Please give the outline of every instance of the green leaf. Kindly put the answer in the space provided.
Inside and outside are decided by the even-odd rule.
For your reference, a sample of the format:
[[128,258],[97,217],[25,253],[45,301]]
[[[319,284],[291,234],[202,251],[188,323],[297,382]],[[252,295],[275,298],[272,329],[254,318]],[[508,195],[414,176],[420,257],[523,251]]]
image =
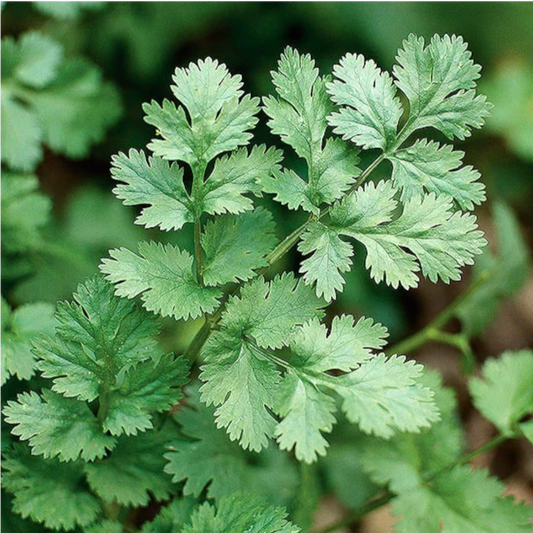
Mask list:
[[232,531],[245,531],[249,533],[265,533],[269,532],[284,533],[297,533],[301,530],[286,520],[287,514],[284,509],[265,505],[262,500],[244,493],[237,493],[221,500],[216,508],[205,502],[193,513],[189,524],[183,528],[183,533],[228,533]]
[[101,72],[96,66],[82,59],[72,59],[64,64],[53,83],[46,90],[34,94],[31,100],[43,128],[43,140],[52,149],[73,158],[81,158],[88,154],[91,146],[101,141],[105,133],[117,120],[122,112],[122,106],[119,94],[115,87],[109,83],[103,81]]
[[206,163],[221,153],[233,150],[248,143],[253,135],[248,131],[254,128],[258,120],[255,116],[259,110],[259,100],[248,95],[243,97],[241,76],[230,76],[226,66],[208,57],[204,60],[190,64],[188,68],[176,68],[173,78],[174,83],[171,87],[176,98],[183,106],[178,108],[170,101],[164,100],[162,108],[155,102],[143,106],[146,122],[156,127],[162,139],[153,139],[148,146],[156,155],[168,160],[179,160],[195,166],[200,160]]
[[258,452],[268,444],[268,438],[272,436],[276,423],[271,413],[274,395],[280,380],[280,374],[273,363],[257,354],[249,344],[223,331],[212,336],[204,349],[203,356],[207,364],[201,367],[200,381],[205,382],[201,389],[203,401],[208,405],[218,406],[215,412],[216,427],[225,427],[231,440],[238,440],[243,448]]
[[246,281],[255,275],[254,270],[268,266],[267,255],[274,247],[276,240],[274,232],[275,226],[272,215],[264,209],[258,208],[253,211],[244,213],[238,216],[230,215],[219,217],[207,223],[202,238],[202,246],[205,254],[203,275],[204,281],[207,285],[214,286],[231,282]]
[[158,331],[159,327],[155,319],[133,302],[114,297],[112,287],[98,276],[79,286],[73,303],[59,303],[56,316],[59,322],[54,338],[43,338],[35,342],[36,352],[40,359],[38,366],[44,377],[53,379],[53,390],[66,396],[88,401],[99,399],[99,416],[103,429],[116,436],[123,433],[134,434],[152,427],[152,413],[167,410],[181,397],[180,387],[186,381],[188,364],[183,358],[175,359],[171,354],[163,356],[152,336]]
[[49,37],[33,32],[24,34],[16,43],[10,39],[3,40],[2,81],[2,160],[15,170],[33,171],[42,158],[41,143],[45,143],[53,150],[72,157],[81,157],[86,155],[93,144],[101,140],[105,132],[117,119],[121,112],[121,100],[115,87],[103,81],[100,70],[88,61],[79,58],[63,59],[63,47]]
[[502,531],[527,532],[528,516],[532,513],[523,505],[514,505],[511,498],[502,498],[503,485],[494,478],[488,477],[487,472],[481,469],[472,471],[469,466],[451,466],[460,460],[464,437],[456,414],[457,404],[454,392],[450,389],[442,387],[442,377],[432,371],[424,376],[422,382],[436,391],[435,400],[443,418],[430,428],[414,435],[401,434],[393,437],[389,442],[370,438],[364,446],[363,464],[375,482],[381,485],[387,484],[391,492],[396,495],[393,505],[393,513],[402,516],[396,524],[396,530],[405,533],[420,531],[431,533],[445,532],[450,533],[494,533]]
[[3,305],[2,312],[4,321],[2,325],[2,372],[1,385],[5,383],[10,376],[15,375],[21,380],[28,380],[35,374],[35,358],[31,350],[31,341],[41,333],[52,334],[55,326],[54,313],[54,308],[51,304],[43,303],[24,304],[11,313],[6,303],[2,300]]
[[106,3],[101,1],[66,1],[62,2],[48,1],[43,1],[33,4],[33,7],[42,13],[55,19],[63,21],[74,21],[80,19],[83,15],[85,11],[99,11],[106,7]]
[[204,313],[211,313],[217,306],[223,291],[217,288],[204,287],[197,281],[193,269],[193,257],[186,251],[181,251],[178,247],[151,242],[142,242],[138,246],[140,256],[125,248],[110,250],[111,259],[103,259],[100,269],[109,281],[116,284],[115,295],[132,299],[140,294],[145,308],[163,316],[171,316],[177,319],[195,318]]
[[[105,520],[94,525],[89,526],[88,528],[84,528],[84,533],[123,533],[123,523],[113,520]],[[55,3],[54,1],[50,3]]]
[[127,155],[120,153],[112,158],[112,165],[111,174],[114,179],[121,182],[113,191],[117,197],[123,201],[124,205],[149,205],[141,213],[135,222],[149,228],[160,226],[163,231],[178,230],[187,222],[194,222],[194,212],[192,208],[191,201],[183,183],[183,170],[176,164],[170,165],[159,157],[151,157],[147,160],[143,151],[138,151],[131,149]]
[[517,423],[525,416],[533,413],[533,388],[531,384],[533,373],[533,350],[523,350],[519,351],[506,351],[500,357],[487,360],[483,366],[481,378],[473,378],[468,385],[475,405],[487,419],[494,423],[503,434],[511,437],[515,435],[517,430]]
[[106,454],[107,450],[112,449],[115,444],[115,439],[103,433],[101,425],[86,403],[71,398],[67,398],[48,390],[43,390],[42,397],[35,392],[19,394],[16,401],[9,401],[3,411],[7,423],[15,425],[11,432],[22,440],[28,440],[34,455],[42,455],[45,459],[57,457],[62,461],[71,461],[76,460],[80,457],[86,461],[91,461]]
[[360,453],[363,467],[371,476],[373,481],[381,486],[386,485],[396,494],[424,484],[434,473],[451,465],[459,458],[463,448],[464,436],[457,415],[457,402],[455,393],[452,388],[443,387],[441,375],[434,371],[426,371],[419,382],[435,392],[434,401],[442,417],[429,428],[425,429],[416,434],[410,433],[397,434],[388,441],[376,438],[368,438],[361,443]]
[[437,196],[441,195],[454,199],[462,210],[472,210],[486,199],[484,184],[477,181],[481,176],[472,166],[461,166],[464,152],[454,151],[452,146],[448,145],[441,146],[437,143],[423,139],[417,141],[410,147],[393,152],[388,158],[393,166],[392,178],[394,183],[401,191],[401,200],[408,200],[416,196],[423,196],[424,192],[433,193]]
[[487,243],[478,229],[474,215],[453,212],[451,200],[431,194],[422,198],[416,197],[404,202],[402,214],[393,219],[397,203],[393,198],[396,190],[387,182],[381,182],[376,186],[370,182],[331,210],[331,226],[339,229],[339,234],[354,238],[363,244],[367,251],[366,266],[374,280],[379,283],[384,280],[395,289],[401,284],[404,288],[416,287],[418,283],[418,271],[435,283],[440,279],[446,283],[460,279],[462,266],[472,264],[474,256],[481,253],[481,248]]
[[127,506],[143,506],[148,504],[152,495],[157,501],[166,499],[175,491],[170,476],[164,472],[165,460],[163,456],[170,443],[176,436],[175,428],[168,424],[160,430],[153,430],[134,437],[120,437],[114,450],[105,458],[92,463],[88,463],[84,467],[89,485],[94,492],[106,502]]
[[329,124],[334,128],[334,132],[340,135],[346,140],[350,140],[366,149],[375,148],[386,150],[392,146],[396,140],[396,134],[398,123],[403,113],[402,107],[391,78],[389,74],[381,71],[372,59],[367,61],[362,55],[348,54],[341,59],[339,65],[334,66],[333,73],[336,80],[327,84],[327,89],[332,98],[333,102],[343,107],[329,117]]
[[47,460],[31,455],[27,446],[17,444],[7,455],[3,463],[3,484],[5,489],[14,494],[13,510],[24,518],[30,518],[38,523],[42,523],[50,529],[63,530],[72,530],[78,525],[83,527],[92,524],[101,512],[101,508],[97,497],[89,492],[84,483],[83,469],[81,463],[63,463],[52,460]]
[[197,504],[193,498],[185,497],[174,499],[170,504],[163,508],[152,522],[146,522],[141,529],[141,533],[174,533],[178,531],[182,531],[183,526],[188,522],[193,511]]
[[[485,329],[494,318],[502,301],[515,295],[525,282],[527,278],[531,262],[528,247],[521,233],[520,226],[515,216],[510,208],[502,202],[496,202],[493,207],[493,217],[495,225],[498,248],[497,255],[492,255],[489,249],[485,249],[482,256],[478,258],[474,267],[474,278],[472,283],[478,283],[476,289],[470,292],[466,299],[462,301],[456,312],[457,317],[461,320],[462,326],[470,337],[477,335]],[[487,276],[486,280],[480,283],[480,276]]]
[[2,92],[1,107],[1,119],[2,123],[1,134],[1,141],[2,147],[1,160],[11,168],[19,171],[28,172],[33,171],[42,158],[42,151],[41,144],[43,137],[42,129],[36,114],[31,110]]
[[[237,443],[231,441],[224,430],[217,429],[213,422],[214,409],[201,404],[196,390],[191,390],[187,401],[190,406],[181,410],[174,418],[182,425],[183,436],[173,442],[169,452],[165,456],[169,462],[164,470],[173,476],[173,482],[185,481],[183,491],[185,495],[199,496],[207,486],[207,496],[217,500],[238,491],[260,494],[277,503],[284,503],[287,499],[286,493],[294,489],[296,475],[294,467],[287,455],[273,449],[265,451],[258,456],[246,453]],[[269,490],[271,483],[264,479],[267,474],[275,477],[273,490]],[[280,480],[284,481],[280,491]]]
[[323,302],[313,294],[312,290],[299,281],[291,274],[281,274],[268,283],[262,278],[254,279],[242,288],[240,296],[233,297],[228,304],[226,311],[223,315],[221,323],[224,331],[237,340],[245,336],[252,338],[260,346],[266,348],[278,348],[288,344],[295,327],[316,316],[322,316]]
[[317,214],[322,203],[330,203],[339,198],[350,186],[360,171],[356,166],[359,160],[353,147],[337,139],[325,139],[327,124],[326,118],[333,109],[325,89],[325,79],[319,77],[315,63],[309,55],[300,55],[298,51],[287,47],[278,64],[278,72],[272,72],[272,79],[280,99],[270,97],[264,98],[264,109],[270,119],[268,124],[274,134],[279,135],[283,141],[293,147],[298,156],[306,160],[308,168],[307,182],[292,171],[276,171],[273,178],[267,177],[263,182],[263,188],[266,192],[276,194],[275,199],[293,209],[300,207]]
[[502,497],[504,485],[488,475],[488,471],[481,469],[472,471],[469,466],[457,466],[452,469],[439,475],[430,485],[421,485],[397,496],[392,511],[403,516],[396,526],[397,533],[410,533],[414,531],[423,531],[429,533],[500,533],[504,531],[511,533],[525,533],[530,530],[531,509],[524,504],[515,504],[512,497]]
[[426,47],[423,39],[411,34],[403,43],[403,48],[398,52],[397,59],[398,65],[393,70],[397,85],[407,97],[409,101],[409,116],[407,124],[410,132],[421,128],[432,127],[437,129],[450,139],[456,137],[462,140],[471,135],[471,128],[481,128],[492,106],[486,102],[485,96],[477,95],[475,89],[481,67],[474,63],[463,39],[454,35],[441,37],[436,34]]
[[342,407],[350,421],[358,424],[363,431],[388,439],[397,431],[419,432],[421,428],[428,427],[440,417],[433,401],[433,392],[417,382],[423,367],[413,361],[406,361],[405,356],[393,356],[387,359],[384,354],[380,354],[350,373],[338,378],[339,392],[343,398]]
[[42,239],[40,229],[49,222],[51,209],[51,200],[39,191],[39,181],[35,176],[14,174],[7,172],[2,172],[1,180],[2,190],[1,206],[2,210],[2,219],[1,223],[2,233],[2,251],[9,253],[21,252],[36,248]]
[[307,228],[298,245],[298,250],[308,257],[301,262],[300,271],[303,275],[306,285],[316,285],[317,296],[322,297],[328,302],[334,299],[337,292],[342,292],[345,280],[342,274],[349,271],[352,264],[351,257],[353,253],[353,247],[341,239],[337,231],[318,222],[313,222]]
[[263,145],[252,147],[249,153],[245,148],[240,149],[229,155],[225,155],[219,158],[215,162],[213,170],[204,184],[203,198],[201,203],[203,211],[213,215],[228,213],[237,214],[253,209],[253,202],[246,194],[261,195],[261,183],[279,168],[279,163],[282,158],[282,152],[273,148],[268,149]]

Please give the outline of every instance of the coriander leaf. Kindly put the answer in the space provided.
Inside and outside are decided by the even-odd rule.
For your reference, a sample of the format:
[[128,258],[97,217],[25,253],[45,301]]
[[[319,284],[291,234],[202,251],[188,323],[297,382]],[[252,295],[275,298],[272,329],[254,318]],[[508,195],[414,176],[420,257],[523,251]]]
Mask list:
[[2,251],[9,253],[20,252],[36,248],[41,240],[40,229],[49,222],[51,209],[51,200],[39,191],[39,181],[35,176],[14,174],[7,172],[2,172],[1,180],[2,190],[1,206],[2,212],[1,228],[2,232]]
[[152,522],[145,522],[140,529],[141,533],[172,533],[181,532],[183,527],[189,520],[191,513],[198,504],[193,498],[185,497],[183,498],[177,498],[170,502],[167,506],[162,508],[160,512]]
[[179,160],[195,166],[200,161],[207,163],[221,153],[233,150],[248,143],[253,135],[248,131],[254,128],[258,120],[255,116],[259,110],[259,100],[248,95],[243,97],[241,76],[230,76],[226,66],[208,57],[196,64],[191,63],[188,68],[176,68],[173,78],[174,83],[171,87],[176,98],[184,106],[177,108],[173,102],[165,100],[162,107],[155,102],[143,106],[146,122],[156,127],[162,139],[153,139],[148,146],[156,155],[168,160]]
[[123,201],[124,205],[149,205],[141,213],[135,222],[149,228],[159,226],[163,231],[178,230],[187,222],[194,222],[194,212],[192,208],[191,201],[183,183],[183,170],[175,164],[170,165],[165,161],[157,157],[151,157],[147,159],[143,151],[138,151],[131,149],[127,155],[120,153],[112,158],[112,166],[111,173],[113,178],[121,183],[115,187],[113,191],[117,197]]
[[279,168],[279,163],[282,158],[282,152],[273,148],[268,149],[263,145],[252,147],[250,152],[243,148],[236,151],[230,155],[225,155],[219,158],[215,162],[213,170],[204,184],[204,193],[201,205],[203,211],[213,215],[228,213],[237,214],[253,209],[253,202],[245,194],[261,195],[261,183]]
[[65,1],[60,3],[53,1],[41,1],[34,4],[32,6],[42,13],[55,19],[65,21],[67,20],[72,21],[80,19],[85,11],[93,11],[91,12],[102,10],[106,5],[106,3],[101,1]]
[[73,59],[64,63],[53,83],[44,90],[34,94],[30,100],[42,125],[44,142],[52,149],[73,158],[79,158],[87,155],[91,146],[102,140],[107,129],[116,122],[122,111],[120,97],[115,87],[109,83],[103,81],[101,73],[96,66],[82,59]]
[[[201,405],[197,389],[192,389],[187,401],[190,406],[182,409],[174,418],[182,425],[183,436],[173,442],[169,452],[165,456],[169,461],[164,471],[172,475],[175,482],[185,481],[184,494],[199,496],[206,487],[208,497],[217,500],[237,491],[260,494],[277,504],[286,503],[295,487],[297,475],[295,469],[288,456],[278,450],[269,448],[258,455],[252,455],[246,452],[236,443],[231,441],[224,430],[217,429],[213,422],[214,409]],[[273,476],[273,483],[268,480],[267,476]],[[284,481],[280,491],[280,480]]]
[[2,91],[1,106],[1,119],[2,123],[1,134],[2,149],[1,154],[1,160],[13,169],[25,172],[32,171],[42,159],[42,151],[41,144],[43,137],[42,129],[36,114],[16,100],[11,98]]
[[60,530],[72,530],[78,525],[83,527],[92,524],[101,512],[100,504],[97,497],[90,493],[84,483],[84,476],[82,466],[79,462],[69,463],[63,463],[56,460],[43,460],[42,458],[30,455],[28,447],[24,445],[16,444],[12,450],[6,454],[6,458],[3,462],[3,473],[2,477],[4,488],[14,495],[13,510],[24,518],[30,518],[38,523],[42,523],[48,528]]
[[511,437],[516,434],[516,424],[525,416],[533,412],[533,388],[531,384],[533,376],[533,350],[522,350],[520,351],[506,351],[499,358],[487,360],[483,366],[481,378],[474,378],[470,380],[469,387],[475,405],[487,419],[494,423],[503,434]]
[[398,52],[397,59],[398,65],[393,70],[397,85],[408,98],[410,110],[407,125],[409,132],[428,127],[439,129],[449,140],[456,137],[462,140],[471,135],[471,128],[481,128],[492,106],[486,102],[485,96],[476,95],[475,88],[481,67],[474,63],[463,39],[454,35],[441,37],[436,34],[426,47],[423,37],[418,38],[412,34],[403,42],[403,48]]
[[489,477],[486,470],[480,469],[472,471],[469,466],[458,466],[439,475],[429,484],[423,484],[411,490],[403,492],[396,498],[393,507],[393,513],[403,515],[395,529],[400,533],[410,533],[414,531],[423,531],[429,533],[499,533],[503,531],[511,533],[524,533],[530,529],[531,510],[524,504],[515,504],[512,497],[502,497],[504,485],[494,478]]
[[278,135],[295,150],[298,155],[310,163],[317,152],[321,150],[323,138],[327,127],[326,117],[333,108],[325,90],[325,83],[320,77],[314,61],[309,54],[302,55],[297,51],[287,46],[278,63],[278,71],[271,73],[274,86],[281,100],[270,97],[264,98],[264,110],[270,119],[268,124],[274,134]]
[[255,275],[254,270],[268,266],[266,256],[273,249],[277,239],[274,234],[275,226],[272,215],[263,208],[258,208],[253,211],[247,212],[240,215],[225,215],[207,223],[202,236],[202,246],[205,253],[203,275],[204,282],[208,285],[213,286],[230,282],[246,281]]
[[312,222],[303,234],[297,248],[302,254],[310,256],[301,262],[300,270],[307,285],[316,285],[317,296],[322,297],[328,302],[334,299],[337,292],[341,292],[345,283],[342,273],[349,271],[352,264],[351,257],[353,253],[352,246],[341,239],[337,231],[317,222]]
[[[90,526],[88,528],[84,528],[84,533],[123,533],[123,523],[113,520],[106,520]],[[62,2],[65,3],[70,3],[68,2]],[[50,3],[55,3],[54,1]]]
[[243,493],[237,493],[231,496],[223,498],[215,508],[206,502],[193,512],[190,523],[183,528],[183,533],[229,533],[229,531],[245,531],[249,533],[265,533],[269,532],[284,533],[297,533],[301,530],[286,520],[287,514],[284,508],[278,507],[266,506],[260,498]]
[[473,263],[473,257],[481,253],[481,248],[487,243],[478,229],[474,215],[453,212],[451,200],[431,194],[422,198],[416,197],[404,202],[402,214],[391,221],[397,203],[392,199],[395,191],[388,182],[380,182],[376,187],[372,182],[348,197],[339,205],[334,206],[331,212],[331,226],[337,228],[340,234],[354,238],[363,244],[367,251],[366,265],[375,281],[379,282],[385,279],[388,284],[395,288],[401,284],[404,288],[417,287],[419,270],[434,283],[439,279],[447,282],[460,279],[460,267]]
[[224,331],[237,340],[245,336],[252,337],[262,348],[279,348],[288,343],[295,327],[316,316],[322,316],[321,308],[325,305],[313,294],[312,290],[294,278],[293,274],[284,274],[276,277],[268,283],[262,278],[255,279],[245,285],[241,290],[240,296],[235,296],[229,302],[221,322]]
[[342,409],[352,423],[357,423],[364,432],[374,434],[383,438],[389,438],[397,431],[417,432],[438,420],[438,413],[433,402],[433,392],[416,381],[421,376],[422,366],[412,361],[406,361],[405,356],[393,356],[387,359],[383,353],[366,362],[355,370],[336,379],[339,387],[339,393],[343,398]]
[[45,459],[57,457],[62,461],[73,461],[79,457],[88,462],[102,456],[115,445],[115,439],[108,435],[103,434],[101,424],[89,408],[87,403],[64,397],[49,390],[44,389],[42,393],[42,397],[33,391],[29,393],[23,393],[18,396],[16,401],[9,401],[3,411],[7,423],[16,425],[11,432],[24,440],[28,440],[34,455],[43,455]]
[[327,124],[326,118],[333,108],[325,89],[325,80],[320,77],[314,61],[309,55],[303,55],[288,46],[278,62],[278,72],[272,72],[272,78],[280,100],[270,96],[264,99],[264,109],[270,119],[268,124],[274,134],[280,135],[281,139],[295,149],[298,156],[306,160],[308,167],[307,183],[292,171],[276,171],[273,178],[268,177],[263,180],[263,188],[266,192],[276,194],[275,199],[293,209],[300,207],[317,215],[321,203],[330,203],[339,198],[350,186],[360,170],[356,166],[359,160],[353,147],[338,139],[325,139]]
[[492,321],[502,300],[513,296],[525,283],[530,267],[531,262],[527,245],[521,233],[520,226],[511,209],[504,202],[496,202],[492,210],[498,244],[497,254],[493,255],[489,249],[485,249],[474,265],[474,283],[479,281],[480,276],[487,276],[487,280],[483,282],[462,301],[456,312],[456,316],[460,319],[464,329],[469,336],[478,335]]
[[410,147],[394,151],[388,158],[393,166],[392,179],[394,183],[401,191],[401,200],[407,200],[417,196],[422,196],[424,192],[433,193],[437,196],[442,195],[455,200],[462,210],[473,210],[475,205],[481,204],[485,199],[485,185],[477,181],[481,175],[472,166],[461,166],[464,152],[454,151],[452,146],[448,145],[440,146],[437,142],[424,140],[418,140]]
[[267,409],[272,409],[273,397],[280,380],[279,372],[273,363],[256,352],[249,343],[222,330],[211,337],[204,348],[203,356],[207,364],[201,367],[200,379],[205,384],[201,387],[202,401],[209,405],[218,406],[215,412],[216,427],[225,427],[231,440],[238,440],[243,448],[258,451],[267,446],[268,437],[272,437],[276,421]]
[[429,428],[424,429],[418,433],[403,433],[395,435],[389,441],[370,436],[361,443],[360,453],[363,467],[379,485],[388,485],[391,491],[398,494],[424,484],[434,473],[447,467],[459,458],[463,448],[464,437],[457,416],[457,402],[455,393],[452,388],[443,387],[441,374],[431,371],[425,371],[419,382],[435,392],[434,401],[442,417]]
[[334,103],[342,106],[339,112],[331,114],[328,121],[336,133],[340,135],[346,140],[350,140],[366,149],[379,148],[385,151],[395,143],[398,123],[403,113],[402,107],[391,78],[389,74],[380,70],[372,59],[367,61],[362,55],[348,54],[341,59],[339,65],[334,66],[333,73],[336,80],[327,84],[327,89]]
[[218,299],[223,295],[219,288],[204,287],[197,281],[193,269],[193,258],[189,253],[169,244],[165,245],[153,242],[142,242],[138,246],[140,256],[125,248],[110,250],[111,259],[103,259],[100,269],[109,281],[116,284],[115,295],[132,299],[140,294],[145,308],[163,316],[171,316],[177,319],[195,318],[204,313],[211,313],[218,304]]
[[135,437],[120,437],[114,450],[105,458],[85,465],[84,468],[89,485],[94,492],[105,501],[111,503],[116,501],[119,505],[132,506],[143,506],[148,504],[152,495],[157,500],[165,500],[175,491],[170,476],[163,471],[166,462],[163,455],[169,444],[176,436],[175,428],[168,424],[160,430],[149,431]]
[[59,303],[56,317],[58,321],[55,338],[42,338],[35,342],[35,352],[40,359],[38,366],[44,377],[53,379],[53,390],[66,396],[88,401],[99,400],[99,416],[104,431],[110,431],[115,437],[123,433],[134,434],[152,427],[152,413],[166,410],[181,397],[180,387],[186,380],[188,363],[182,358],[174,359],[172,354],[163,356],[152,335],[160,329],[155,319],[136,304],[127,300],[114,297],[112,287],[98,276],[79,286],[73,303]]
[[10,37],[4,39],[2,43],[2,76],[4,80],[12,78],[25,85],[36,88],[42,88],[51,82],[55,77],[63,55],[63,49],[61,45],[47,36],[34,31],[30,31],[22,35],[17,43]]
[[24,304],[11,312],[2,299],[3,306],[2,311],[4,321],[2,325],[2,345],[1,349],[2,355],[2,372],[1,385],[5,383],[10,376],[15,375],[21,380],[28,380],[35,374],[35,358],[31,350],[31,340],[41,333],[52,334],[55,326],[54,313],[54,308],[51,304],[43,303]]

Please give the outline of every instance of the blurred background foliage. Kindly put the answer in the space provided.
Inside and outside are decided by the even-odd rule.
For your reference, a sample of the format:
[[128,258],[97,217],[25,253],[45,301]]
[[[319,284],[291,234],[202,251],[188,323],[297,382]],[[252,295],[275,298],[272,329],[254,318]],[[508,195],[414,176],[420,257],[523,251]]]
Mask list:
[[[411,32],[429,38],[435,33],[461,34],[469,44],[475,60],[483,66],[480,89],[496,107],[485,128],[457,146],[466,152],[465,162],[481,170],[489,201],[477,210],[481,225],[487,233],[492,249],[480,262],[490,269],[508,269],[510,278],[516,275],[506,260],[505,243],[519,240],[524,264],[533,238],[533,4],[513,2],[470,3],[456,2],[201,2],[3,2],[2,11],[2,144],[9,147],[9,131],[23,135],[27,120],[37,133],[32,137],[35,165],[17,167],[17,154],[2,159],[2,293],[10,307],[69,298],[76,285],[95,272],[108,249],[150,238],[190,243],[187,232],[171,235],[133,225],[135,214],[113,197],[109,167],[112,154],[145,146],[154,133],[143,120],[141,103],[171,97],[170,84],[173,69],[209,55],[227,64],[231,72],[242,74],[247,92],[263,96],[273,91],[269,75],[286,44],[311,54],[324,74],[347,52],[361,53],[389,70],[403,39]],[[369,315],[387,325],[395,341],[424,326],[454,299],[477,273],[468,272],[464,281],[447,286],[424,283],[415,291],[395,291],[373,284],[363,266],[364,253],[357,254],[343,294],[336,303],[334,311]],[[533,345],[533,281],[522,267],[519,281],[504,287],[487,285],[505,304],[489,310],[492,326],[472,327],[473,347],[479,361],[504,350]],[[10,120],[11,91],[28,94],[28,80],[7,63],[22,60],[13,43],[27,38],[28,32],[38,32],[47,42],[37,45],[47,52],[55,75],[34,87],[26,109],[13,124]],[[449,347],[431,345],[417,353],[417,357],[442,371],[447,382],[460,387],[458,355]],[[187,345],[198,324],[169,324],[164,339],[171,349],[179,352]],[[278,205],[262,200],[277,217],[279,238],[301,222],[297,216],[288,217]],[[327,460],[339,465],[337,485],[346,483],[342,450]],[[276,143],[263,123],[256,130],[255,143]],[[509,205],[518,222],[509,220],[504,208],[492,207],[497,200]],[[533,480],[533,465],[530,460],[523,483]],[[288,155],[284,163],[297,170],[299,160]],[[471,315],[466,306],[459,316],[464,326]],[[468,406],[463,406],[463,417],[476,428],[476,420],[468,420]],[[496,228],[491,214],[494,208],[500,212]],[[283,266],[297,265],[296,254]],[[83,92],[85,100],[76,100],[75,90]],[[483,299],[472,304],[472,309],[483,307]],[[343,502],[350,506],[349,492]]]

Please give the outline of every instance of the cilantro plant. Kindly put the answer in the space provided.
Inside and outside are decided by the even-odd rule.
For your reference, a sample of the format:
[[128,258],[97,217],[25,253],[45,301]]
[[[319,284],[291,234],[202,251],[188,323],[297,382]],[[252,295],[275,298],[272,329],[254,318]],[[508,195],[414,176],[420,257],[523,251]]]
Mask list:
[[[429,43],[410,35],[399,52],[392,76],[361,56],[347,53],[329,75],[321,76],[312,58],[287,47],[272,78],[276,93],[261,100],[244,93],[242,79],[211,57],[175,71],[171,87],[174,99],[144,104],[145,120],[156,129],[147,151],[131,149],[112,158],[114,193],[126,206],[141,206],[136,223],[150,229],[191,234],[191,247],[148,240],[133,248],[114,248],[101,263],[101,274],[80,285],[72,301],[58,304],[53,334],[46,319],[30,352],[31,329],[20,327],[17,314],[37,313],[48,318],[49,309],[17,309],[2,322],[9,345],[7,369],[24,380],[40,372],[42,391],[32,390],[9,402],[3,413],[15,439],[5,452],[4,481],[15,513],[49,529],[95,533],[130,532],[295,532],[309,529],[321,495],[331,489],[353,514],[321,531],[334,531],[392,500],[399,532],[517,532],[530,530],[530,509],[502,495],[502,482],[468,465],[470,459],[510,438],[533,439],[532,350],[508,352],[485,363],[480,376],[468,380],[473,403],[500,432],[494,439],[465,455],[453,392],[432,372],[404,355],[431,339],[457,346],[470,366],[476,363],[468,340],[486,325],[500,300],[516,291],[529,263],[512,213],[503,205],[495,206],[501,253],[513,258],[506,272],[497,267],[501,259],[486,252],[469,290],[423,330],[395,346],[387,347],[387,328],[368,317],[335,316],[330,306],[342,290],[355,253],[365,255],[368,274],[375,282],[411,290],[423,277],[434,283],[456,281],[487,245],[472,210],[486,199],[479,174],[450,143],[482,126],[492,107],[475,90],[480,71],[461,37],[434,36]],[[163,323],[159,317],[183,321],[201,319],[186,354],[166,353],[156,339]],[[304,215],[305,222],[281,240],[264,196]],[[265,114],[269,129],[287,150],[252,143],[253,130]],[[296,270],[280,271],[280,260],[296,248],[302,261]],[[282,164],[290,150],[301,160],[303,173]],[[454,335],[444,329],[451,317],[460,317],[464,330]],[[488,314],[477,318],[467,311],[487,301]]]

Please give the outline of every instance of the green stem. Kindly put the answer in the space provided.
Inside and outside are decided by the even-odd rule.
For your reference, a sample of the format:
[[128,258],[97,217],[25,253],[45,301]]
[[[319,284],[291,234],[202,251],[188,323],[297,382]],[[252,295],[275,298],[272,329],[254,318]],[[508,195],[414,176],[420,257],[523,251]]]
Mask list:
[[[431,340],[451,344],[461,349],[465,348],[465,343],[464,336],[453,336],[440,330],[455,316],[457,310],[470,296],[474,292],[490,277],[488,271],[484,271],[480,275],[473,283],[471,283],[467,290],[458,297],[433,320],[421,330],[408,338],[394,345],[386,351],[389,354],[407,354],[412,352]],[[460,337],[464,340],[459,340]]]
[[201,221],[201,212],[200,205],[202,200],[203,194],[204,177],[207,165],[204,161],[199,160],[196,165],[192,168],[193,172],[193,176],[192,197],[195,210],[194,231],[194,242],[195,260],[197,279],[201,286],[203,284],[203,251],[201,243],[202,226]]
[[[313,532],[314,533],[332,533],[344,527],[346,527],[358,522],[365,516],[371,512],[389,503],[396,495],[388,492],[380,497],[371,500],[360,508],[354,511],[338,521],[331,525]],[[456,466],[466,464],[476,457],[496,447],[508,439],[503,435],[498,435],[491,440],[459,458],[448,465],[424,478],[424,482],[430,482],[438,476],[448,470]]]

